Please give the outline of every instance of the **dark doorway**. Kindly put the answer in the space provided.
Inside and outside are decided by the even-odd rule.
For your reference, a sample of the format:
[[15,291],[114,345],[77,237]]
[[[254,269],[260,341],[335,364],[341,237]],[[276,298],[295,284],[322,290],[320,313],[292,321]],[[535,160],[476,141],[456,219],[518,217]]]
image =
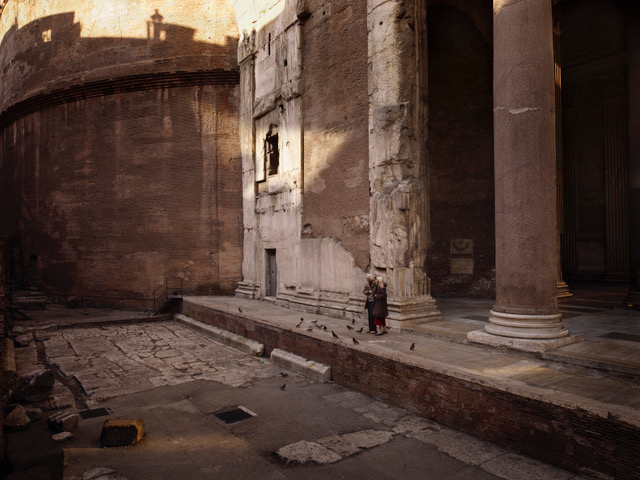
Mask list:
[[428,55],[428,160],[430,211],[430,239],[428,249],[428,269],[433,295],[448,295],[488,297],[494,294],[495,243],[494,234],[493,108],[492,99],[492,2],[468,2],[468,10],[463,11],[439,2],[429,6],[427,11]]
[[29,270],[30,274],[29,279],[29,287],[32,289],[37,289],[38,283],[38,255],[30,255],[29,260]]
[[270,297],[276,297],[277,293],[277,270],[276,249],[266,249],[267,257],[267,276],[266,295]]
[[628,123],[627,34],[624,16],[620,3],[613,0],[562,1],[559,12],[562,77],[562,121],[564,227],[561,241],[564,278],[568,281],[629,281],[630,275],[628,205]]

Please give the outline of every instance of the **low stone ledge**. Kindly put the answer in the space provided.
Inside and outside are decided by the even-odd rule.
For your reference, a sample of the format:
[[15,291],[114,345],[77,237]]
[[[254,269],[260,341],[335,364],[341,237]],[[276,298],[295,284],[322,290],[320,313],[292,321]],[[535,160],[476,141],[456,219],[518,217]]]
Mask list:
[[203,323],[180,314],[175,314],[174,319],[183,324],[193,329],[218,342],[254,356],[262,356],[264,349],[264,345],[260,343],[212,326]]
[[103,447],[115,447],[132,445],[138,443],[144,436],[145,430],[143,420],[139,419],[120,418],[118,419],[109,419],[104,422],[101,434],[101,442]]
[[289,352],[277,348],[272,351],[270,359],[274,365],[278,365],[282,367],[303,375],[315,381],[322,383],[328,382],[331,378],[331,367],[304,358]]

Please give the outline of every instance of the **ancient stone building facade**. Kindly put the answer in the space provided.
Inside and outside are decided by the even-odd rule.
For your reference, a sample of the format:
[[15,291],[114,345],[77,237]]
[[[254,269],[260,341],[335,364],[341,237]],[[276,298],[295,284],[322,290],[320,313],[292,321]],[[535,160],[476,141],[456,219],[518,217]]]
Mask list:
[[537,350],[572,341],[557,309],[558,298],[570,295],[563,279],[632,282],[630,300],[638,291],[638,145],[631,132],[638,121],[638,9],[634,2],[615,0],[478,0],[358,0],[266,0],[236,3],[240,41],[241,106],[240,123],[243,156],[244,246],[243,279],[237,294],[252,297],[271,297],[281,304],[350,316],[359,314],[361,285],[365,272],[381,273],[391,285],[390,321],[397,326],[439,317],[434,296],[447,295],[496,297],[490,325],[470,339]]
[[154,289],[168,282],[175,287],[182,282],[186,292],[202,293],[232,293],[241,277],[242,240],[241,165],[238,132],[239,80],[236,57],[238,35],[232,1],[148,1],[130,2],[115,0],[75,1],[3,0],[0,18],[0,229],[11,238],[11,279],[13,287],[36,287],[51,295],[80,296],[92,304],[119,304],[149,308]]

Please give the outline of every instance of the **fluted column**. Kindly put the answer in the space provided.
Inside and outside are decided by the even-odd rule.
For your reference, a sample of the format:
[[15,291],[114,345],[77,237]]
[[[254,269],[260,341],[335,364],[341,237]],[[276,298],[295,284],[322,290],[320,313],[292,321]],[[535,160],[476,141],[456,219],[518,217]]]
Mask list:
[[470,332],[469,340],[532,351],[542,351],[575,341],[575,337],[569,338],[557,307],[557,229],[555,131],[555,102],[552,9],[551,0],[494,0],[494,138],[496,242],[496,303],[491,311],[490,322],[483,332]]

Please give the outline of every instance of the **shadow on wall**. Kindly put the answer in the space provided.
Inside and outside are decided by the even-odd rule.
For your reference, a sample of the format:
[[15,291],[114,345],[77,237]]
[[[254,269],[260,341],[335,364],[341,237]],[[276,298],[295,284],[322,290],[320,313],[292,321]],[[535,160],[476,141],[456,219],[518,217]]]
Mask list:
[[[0,203],[0,233],[20,239],[22,286],[31,286],[30,273],[38,276],[38,286],[48,293],[61,296],[84,295],[92,304],[149,307],[151,292],[167,278],[182,278],[186,293],[231,293],[241,277],[242,222],[240,153],[237,136],[237,38],[225,34],[220,44],[195,41],[193,28],[167,23],[158,9],[146,20],[147,38],[83,38],[73,12],[40,18],[18,29],[14,26],[6,32],[0,45],[0,64],[2,79],[0,126]],[[29,272],[29,258],[38,258],[38,272]]]

